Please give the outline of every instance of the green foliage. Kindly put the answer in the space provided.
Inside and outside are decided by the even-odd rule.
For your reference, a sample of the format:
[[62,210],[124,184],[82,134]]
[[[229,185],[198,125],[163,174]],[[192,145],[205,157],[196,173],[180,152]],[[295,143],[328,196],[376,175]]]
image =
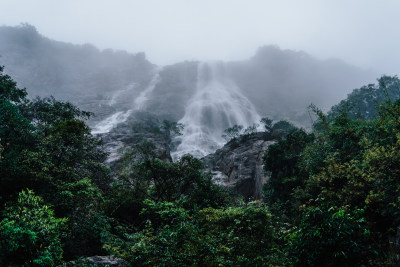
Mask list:
[[0,66],[0,101],[9,101],[13,103],[22,103],[27,100],[26,99],[27,93],[25,89],[21,89],[17,88],[17,84],[16,83],[9,75],[3,74],[4,68],[4,66]]
[[[43,198],[46,204],[51,204],[57,217],[66,217],[70,219],[67,224],[69,232],[69,238],[65,240],[65,254],[68,258],[73,256],[71,250],[81,244],[79,251],[80,255],[96,253],[101,250],[100,237],[100,231],[95,231],[83,223],[84,221],[94,222],[90,215],[93,210],[100,217],[101,212],[97,213],[102,193],[109,188],[110,180],[108,170],[103,164],[107,154],[103,151],[99,140],[92,136],[89,127],[79,118],[86,119],[91,113],[81,111],[71,104],[57,101],[53,98],[36,99],[32,101],[25,99],[26,94],[25,90],[19,89],[9,76],[0,73],[0,135],[4,149],[0,163],[0,205],[15,198],[18,193],[24,188],[30,188]],[[88,243],[87,240],[95,240]]]
[[348,206],[344,207],[338,207],[330,204],[322,199],[318,199],[310,202],[308,206],[304,205],[301,209],[301,219],[299,224],[287,235],[288,245],[287,250],[290,254],[296,266],[363,266],[372,264],[377,255],[377,251],[372,248],[372,240],[370,232],[368,228],[363,209],[357,209],[351,210]]
[[4,68],[0,67],[0,137],[3,144],[2,159],[0,162],[0,194],[3,198],[3,201],[15,197],[18,192],[23,188],[23,178],[19,164],[21,151],[28,148],[31,148],[34,139],[32,132],[33,128],[28,119],[23,116],[21,107],[26,103],[26,90],[17,88],[15,83],[9,76],[2,73],[3,69]]
[[151,201],[144,201],[143,216],[148,218],[142,230],[136,233],[130,234],[126,234],[122,242],[115,238],[109,241],[113,241],[104,247],[113,254],[126,259],[134,265],[143,266],[143,265],[156,266],[186,266],[195,264],[202,260],[196,253],[196,249],[201,242],[198,229],[187,211],[182,208],[177,207],[171,203],[159,203]]
[[349,205],[360,208],[366,206],[369,221],[375,223],[381,233],[389,232],[400,223],[398,219],[399,207],[395,201],[400,198],[397,181],[398,164],[399,134],[400,124],[398,120],[400,113],[400,102],[393,104],[389,101],[381,109],[378,118],[370,121],[355,121],[341,115],[334,120],[327,133],[330,150],[325,159],[325,165],[318,174],[311,176],[308,182],[309,191],[315,195],[322,194],[327,198],[343,205]]
[[[390,264],[395,256],[396,246],[390,242],[398,232],[400,221],[400,208],[399,204],[400,192],[398,180],[400,151],[399,133],[400,129],[400,103],[388,101],[379,108],[378,117],[368,120],[352,119],[349,114],[343,111],[335,117],[328,117],[314,107],[319,119],[313,134],[300,134],[296,131],[289,134],[285,138],[270,146],[265,156],[265,168],[271,172],[271,177],[264,189],[265,197],[277,218],[295,225],[299,228],[296,238],[300,238],[295,246],[290,249],[296,252],[291,256],[304,255],[296,259],[296,264],[311,265],[336,264],[343,265],[365,264],[374,265]],[[324,201],[314,202],[300,214],[296,213],[297,208],[311,199],[324,199]],[[326,248],[327,236],[318,241],[319,234],[335,237],[339,239],[328,239],[334,248]],[[361,219],[354,214],[363,209],[362,225],[350,224]],[[330,258],[323,251],[331,251],[335,248],[337,252]],[[337,230],[339,222],[341,229],[351,228],[344,233]],[[314,233],[319,228],[329,231]],[[340,211],[343,216],[337,217],[336,211]],[[362,235],[364,230],[371,234]],[[313,221],[309,218],[320,218]],[[346,221],[335,221],[339,218]]]
[[48,206],[44,204],[42,199],[34,194],[30,189],[19,193],[18,201],[5,209],[3,219],[0,223],[0,265],[19,265],[42,266],[53,266],[61,262],[63,252],[61,239],[66,221],[66,219],[58,219],[54,217],[53,210]]
[[[170,143],[172,135],[179,135],[183,128],[182,124],[166,121],[161,125],[150,117],[151,124],[139,123],[132,128],[138,141],[122,158],[112,181],[104,162],[106,155],[99,140],[92,136],[84,120],[92,114],[80,110],[71,104],[50,98],[27,100],[25,89],[19,89],[14,81],[0,67],[0,207],[2,211],[0,226],[0,265],[25,265],[52,266],[61,262],[63,257],[69,259],[108,252],[127,259],[134,265],[169,266],[199,265],[204,266],[319,266],[392,265],[400,250],[398,244],[394,241],[400,230],[400,187],[399,183],[400,163],[400,101],[392,102],[400,96],[399,78],[383,76],[377,85],[369,85],[354,92],[327,115],[313,105],[309,107],[318,117],[311,134],[285,121],[274,122],[268,118],[260,119],[266,131],[265,139],[275,139],[276,143],[269,146],[264,157],[265,169],[271,177],[263,189],[266,204],[256,202],[232,206],[233,200],[227,190],[213,183],[211,175],[206,173],[200,160],[186,154],[178,162],[166,162],[158,159],[155,145],[139,135],[144,131],[156,134]],[[223,137],[235,145],[257,131],[258,123],[244,129],[238,124],[225,130]],[[25,188],[33,189],[38,196],[29,190],[20,192]],[[11,203],[19,193],[18,202]]]
[[283,266],[288,264],[286,257],[278,248],[276,242],[276,235],[272,224],[271,215],[265,205],[260,202],[250,202],[243,206],[234,207],[230,207],[226,209],[217,209],[207,208],[200,211],[199,220],[201,224],[210,237],[215,247],[214,249],[217,262],[224,266],[251,266],[278,265]]
[[271,133],[274,138],[279,138],[277,139],[284,137],[291,132],[297,129],[293,124],[287,121],[283,120],[282,120],[273,124],[271,131]]
[[333,106],[330,112],[330,117],[335,117],[344,111],[353,119],[364,119],[369,120],[378,117],[379,111],[379,106],[389,100],[394,102],[400,99],[400,79],[396,76],[383,76],[378,79],[378,85],[372,84],[356,89],[337,105]]
[[54,97],[41,98],[37,97],[32,101],[26,103],[23,108],[24,116],[31,120],[34,120],[36,124],[53,125],[61,120],[72,120],[78,118],[87,119],[93,114],[89,112],[82,111],[72,104],[68,102],[61,102],[54,99]]
[[146,219],[146,223],[141,231],[126,236],[126,242],[115,242],[105,245],[111,252],[130,261],[133,265],[168,266],[189,266],[197,265],[201,266],[276,265],[285,265],[284,255],[277,249],[271,221],[271,217],[265,206],[260,203],[251,203],[246,206],[231,208],[225,210],[209,208],[192,213],[169,202],[162,202],[146,201],[142,214]]
[[203,165],[201,161],[190,155],[184,155],[179,161],[171,163],[164,162],[156,158],[148,160],[144,160],[131,164],[129,176],[123,180],[130,182],[131,187],[137,184],[141,186],[145,185],[145,196],[156,201],[180,201],[188,205],[194,205],[203,206],[214,205],[218,206],[224,203],[224,199],[218,200],[219,195],[213,194],[219,191],[219,186],[213,184],[209,175],[203,173]]
[[400,198],[400,191],[397,179],[400,164],[399,159],[400,158],[399,149],[400,142],[398,140],[395,144],[388,146],[381,146],[370,143],[364,139],[365,144],[362,148],[363,151],[359,157],[344,163],[342,163],[334,157],[329,157],[325,166],[320,173],[311,177],[308,182],[308,189],[315,194],[322,194],[327,198],[343,205],[349,205],[352,207],[366,207],[367,217],[375,230],[383,234],[393,233],[400,222],[400,208],[398,201]]
[[142,201],[149,199],[159,202],[160,201],[179,202],[181,206],[188,208],[217,207],[228,205],[230,197],[227,191],[220,186],[213,183],[210,175],[203,172],[204,167],[201,161],[190,155],[183,156],[179,161],[168,163],[157,158],[141,156],[138,161],[132,161],[134,155],[130,155],[121,169],[120,175],[115,183],[108,199],[108,212],[120,218],[124,218],[133,223],[137,218],[142,205]]
[[303,129],[299,129],[291,132],[287,135],[285,139],[280,140],[276,143],[269,146],[267,151],[264,156],[264,167],[266,171],[270,172],[270,178],[266,184],[264,185],[263,192],[265,198],[268,203],[278,205],[283,205],[287,208],[285,210],[290,213],[296,211],[300,203],[298,201],[293,195],[294,190],[298,191],[304,189],[305,185],[304,184],[305,178],[304,174],[298,165],[301,158],[301,155],[307,144],[312,143],[315,135],[306,133]]

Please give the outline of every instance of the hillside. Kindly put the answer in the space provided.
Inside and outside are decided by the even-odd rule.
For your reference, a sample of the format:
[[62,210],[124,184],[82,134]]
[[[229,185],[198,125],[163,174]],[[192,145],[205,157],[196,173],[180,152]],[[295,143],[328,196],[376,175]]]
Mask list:
[[[31,97],[36,95],[44,96],[49,94],[61,99],[69,100],[90,111],[109,114],[119,108],[131,108],[136,97],[147,88],[155,73],[159,73],[160,79],[149,97],[148,109],[158,114],[165,114],[171,119],[178,120],[183,117],[185,104],[194,94],[198,80],[198,62],[183,62],[157,69],[155,65],[146,60],[144,53],[131,54],[124,51],[105,50],[101,51],[91,44],[77,45],[55,41],[41,35],[33,26],[25,24],[17,27],[0,26],[0,63],[6,66],[5,72],[15,77],[20,86],[28,88]],[[366,71],[337,60],[318,60],[304,52],[285,50],[272,46],[265,46],[260,48],[252,58],[244,61],[223,63],[223,74],[237,85],[245,97],[249,99],[258,113],[279,119],[286,118],[303,124],[309,122],[305,116],[305,109],[311,102],[325,109],[336,103],[354,88],[374,81],[376,75],[370,71]],[[103,110],[97,108],[96,103],[103,106]]]
[[[358,80],[366,72],[337,61],[319,61],[301,52],[283,51],[273,47],[262,48],[251,60],[239,62],[184,62],[162,67],[152,65],[141,54],[133,56],[125,52],[99,51],[93,47],[59,43],[40,36],[31,25],[2,29],[3,39],[2,53],[21,84],[26,83],[28,92],[0,69],[0,266],[42,266],[104,264],[147,266],[392,266],[399,264],[400,238],[399,171],[400,161],[400,80],[396,77],[381,76],[378,85],[370,84],[354,90],[327,115],[316,106],[310,107],[310,119],[315,118],[314,128],[306,130],[280,118],[288,118],[297,125],[305,123],[298,108],[328,89],[318,90],[310,84],[322,85],[333,77],[324,74],[337,70],[345,82]],[[58,100],[45,93],[53,94],[97,113],[95,118],[72,103]],[[298,86],[310,85],[304,95],[293,88],[295,80]],[[45,98],[34,98],[33,91]],[[52,86],[62,86],[52,92]]]

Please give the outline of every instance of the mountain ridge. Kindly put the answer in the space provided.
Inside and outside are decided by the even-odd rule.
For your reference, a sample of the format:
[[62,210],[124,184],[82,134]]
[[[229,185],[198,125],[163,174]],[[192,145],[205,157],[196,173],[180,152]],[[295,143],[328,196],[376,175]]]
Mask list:
[[[59,99],[69,101],[81,108],[96,114],[87,123],[97,132],[110,131],[120,123],[131,120],[136,111],[150,112],[162,120],[181,122],[186,124],[183,137],[177,137],[177,148],[183,153],[200,151],[199,158],[223,145],[222,136],[223,130],[236,124],[242,124],[246,127],[258,122],[260,117],[268,117],[276,121],[284,119],[304,127],[311,127],[311,122],[306,107],[312,103],[324,109],[336,104],[352,88],[358,87],[377,76],[338,60],[320,61],[302,51],[282,50],[275,46],[263,46],[248,60],[224,62],[210,62],[186,61],[167,66],[159,67],[147,60],[144,53],[130,54],[124,51],[100,50],[91,45],[75,45],[51,40],[42,36],[32,25],[22,25],[17,27],[0,27],[0,64],[7,66],[5,71],[14,77],[20,86],[27,87],[30,95],[48,96],[52,95]],[[202,141],[194,136],[200,134]],[[194,138],[190,143],[186,142],[190,138]],[[185,147],[178,145],[185,142]]]

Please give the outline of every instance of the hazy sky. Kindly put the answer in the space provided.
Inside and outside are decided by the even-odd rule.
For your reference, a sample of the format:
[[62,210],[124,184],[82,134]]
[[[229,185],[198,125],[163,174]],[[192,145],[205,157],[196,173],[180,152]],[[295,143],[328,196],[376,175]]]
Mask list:
[[168,64],[184,60],[244,59],[253,55],[258,46],[274,44],[286,49],[303,50],[321,59],[333,57],[340,58],[350,63],[367,68],[373,68],[383,74],[400,74],[400,0],[277,0],[273,1],[263,0],[140,0],[0,0],[0,25],[17,25],[24,22],[34,25],[41,34],[53,39],[78,44],[91,43],[102,49],[111,48],[137,52],[144,51],[149,59],[156,64]]

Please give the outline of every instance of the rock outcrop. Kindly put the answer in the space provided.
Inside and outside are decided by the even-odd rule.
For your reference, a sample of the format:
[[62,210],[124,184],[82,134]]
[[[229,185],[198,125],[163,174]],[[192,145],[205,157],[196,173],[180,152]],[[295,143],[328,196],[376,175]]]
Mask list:
[[124,151],[131,148],[135,148],[135,146],[143,144],[143,142],[149,142],[154,145],[151,152],[154,156],[167,162],[171,162],[172,160],[170,153],[170,149],[171,143],[168,139],[162,127],[162,122],[155,116],[145,112],[135,112],[128,117],[127,120],[119,124],[109,132],[103,134],[99,134],[105,146],[106,150],[110,153],[107,162],[112,169],[117,164]]
[[213,154],[208,155],[202,159],[208,170],[213,174],[215,182],[233,189],[233,191],[247,198],[251,198],[258,199],[262,197],[261,192],[263,184],[268,180],[268,175],[263,168],[263,157],[264,153],[270,144],[274,143],[274,141],[269,140],[265,133],[255,133],[255,134],[244,136],[229,142],[222,148],[218,150]]

